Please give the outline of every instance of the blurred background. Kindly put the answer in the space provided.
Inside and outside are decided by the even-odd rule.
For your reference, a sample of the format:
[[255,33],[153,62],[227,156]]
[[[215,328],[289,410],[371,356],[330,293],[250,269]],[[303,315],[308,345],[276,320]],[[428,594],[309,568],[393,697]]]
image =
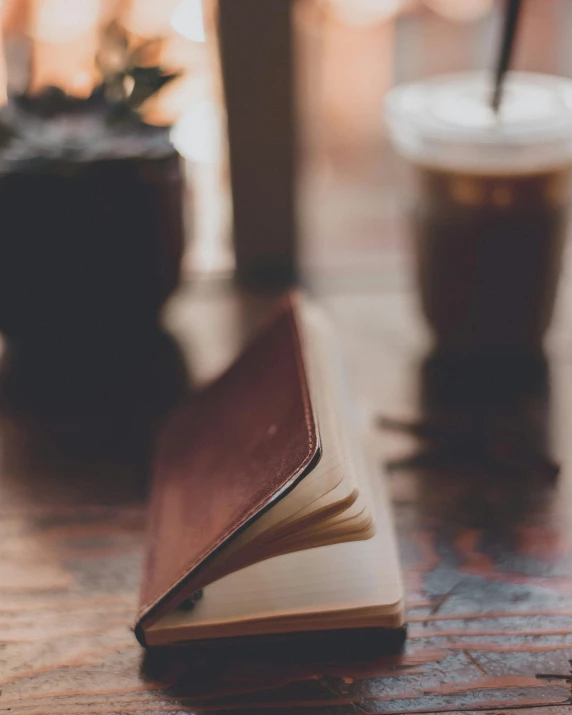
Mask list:
[[[491,67],[502,7],[496,0],[296,0],[294,16],[297,108],[301,149],[298,185],[298,209],[301,235],[300,258],[303,272],[314,280],[342,280],[354,274],[376,282],[406,280],[407,273],[396,270],[407,258],[403,205],[407,189],[404,171],[387,144],[382,115],[383,96],[393,84],[439,73]],[[11,90],[26,82],[35,92],[54,84],[76,97],[87,97],[98,81],[94,61],[100,30],[113,17],[134,44],[145,47],[146,61],[183,74],[142,104],[141,113],[146,123],[172,126],[171,139],[185,160],[188,179],[188,238],[184,267],[187,275],[229,276],[234,266],[231,239],[231,207],[223,96],[220,77],[215,0],[3,0],[6,67],[1,69]],[[522,22],[514,68],[572,76],[572,47],[565,33],[572,18],[572,4],[566,0],[528,3]]]
[[[388,145],[382,115],[383,97],[394,84],[444,72],[491,68],[500,27],[502,4],[494,0],[296,0],[294,18],[298,116],[301,147],[298,188],[302,271],[314,281],[343,281],[356,275],[378,286],[408,279],[409,272],[398,270],[408,259],[407,229],[403,207],[407,195],[405,170]],[[139,0],[132,4],[133,31],[151,36],[162,22],[169,37],[164,50],[172,64],[183,63],[190,69],[185,80],[165,88],[148,108],[147,120],[166,121],[179,116],[171,134],[176,147],[186,159],[190,182],[190,228],[185,270],[192,274],[228,275],[232,270],[230,186],[228,178],[224,104],[220,85],[216,30],[216,3],[212,0]],[[572,4],[566,0],[528,3],[522,18],[514,68],[572,76],[572,49],[566,33],[572,19]]]

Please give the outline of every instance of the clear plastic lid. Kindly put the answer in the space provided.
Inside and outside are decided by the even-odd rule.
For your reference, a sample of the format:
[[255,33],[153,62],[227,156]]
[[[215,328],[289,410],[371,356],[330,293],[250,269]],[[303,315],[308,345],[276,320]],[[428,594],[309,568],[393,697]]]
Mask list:
[[385,110],[392,140],[399,151],[414,162],[439,168],[485,173],[525,173],[572,165],[572,80],[550,75],[512,72],[507,75],[502,104],[497,115],[490,106],[493,88],[491,74],[469,73],[440,76],[419,82],[397,86],[387,94]]

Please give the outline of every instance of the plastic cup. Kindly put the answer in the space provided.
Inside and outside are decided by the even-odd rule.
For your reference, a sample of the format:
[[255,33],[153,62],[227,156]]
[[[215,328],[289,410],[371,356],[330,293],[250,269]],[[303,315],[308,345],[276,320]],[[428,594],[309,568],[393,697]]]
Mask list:
[[567,227],[570,171],[572,164],[572,81],[562,77],[525,73],[509,73],[499,115],[490,108],[492,78],[479,72],[438,77],[394,88],[386,98],[386,116],[394,146],[414,168],[413,233],[421,307],[440,351],[453,353],[499,355],[539,352],[553,312]]

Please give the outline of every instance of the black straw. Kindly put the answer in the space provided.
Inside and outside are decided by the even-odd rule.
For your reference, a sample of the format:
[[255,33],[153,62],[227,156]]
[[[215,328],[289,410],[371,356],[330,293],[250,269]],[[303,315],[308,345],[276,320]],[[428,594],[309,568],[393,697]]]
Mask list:
[[522,0],[505,0],[505,7],[502,39],[502,43],[498,57],[495,76],[495,83],[494,92],[492,98],[492,107],[494,111],[498,113],[501,104],[503,92],[505,75],[509,67],[514,44],[519,15],[522,3]]

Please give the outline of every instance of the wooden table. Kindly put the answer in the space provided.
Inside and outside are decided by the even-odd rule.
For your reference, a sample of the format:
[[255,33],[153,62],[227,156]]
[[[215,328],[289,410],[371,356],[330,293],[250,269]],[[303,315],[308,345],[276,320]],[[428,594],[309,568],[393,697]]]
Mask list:
[[[466,425],[495,425],[495,454],[484,459],[479,441],[451,448],[448,437],[423,457],[420,442],[409,434],[373,427],[371,445],[381,474],[387,462],[407,587],[409,638],[402,656],[378,657],[367,650],[306,648],[180,653],[168,659],[145,659],[130,629],[135,611],[141,559],[150,437],[158,414],[183,394],[186,378],[199,383],[219,373],[269,311],[269,301],[213,282],[187,288],[172,304],[167,321],[175,341],[157,335],[151,350],[139,350],[137,359],[119,353],[91,373],[81,405],[68,395],[79,376],[66,365],[42,371],[22,357],[4,369],[0,504],[0,713],[24,715],[108,715],[119,713],[269,712],[338,714],[528,712],[535,715],[572,714],[568,678],[572,642],[572,346],[566,335],[567,290],[550,344],[550,373],[547,378],[540,369],[520,380],[514,368],[497,378],[495,390],[483,383],[455,405],[432,368],[423,367],[424,337],[410,293],[398,289],[369,291],[358,285],[340,292],[321,291],[319,299],[338,324],[362,413],[372,426],[379,415],[413,421],[423,411],[429,423],[457,429],[466,436]],[[533,461],[531,444],[563,464],[558,478],[541,460]]]

